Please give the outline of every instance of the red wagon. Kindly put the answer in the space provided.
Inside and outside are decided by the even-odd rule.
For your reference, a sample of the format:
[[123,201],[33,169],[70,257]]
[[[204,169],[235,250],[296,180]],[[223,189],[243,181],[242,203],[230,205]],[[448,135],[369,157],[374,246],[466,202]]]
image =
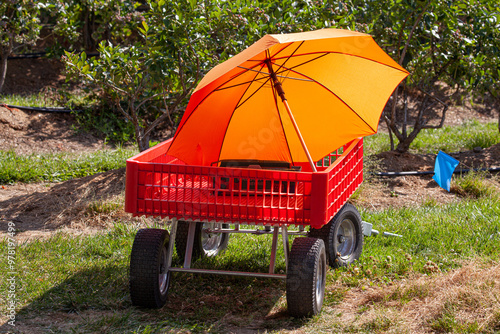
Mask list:
[[[310,316],[319,312],[323,302],[327,264],[334,267],[350,264],[361,255],[363,241],[362,224],[359,213],[347,201],[363,180],[363,137],[376,133],[381,113],[390,95],[408,73],[385,53],[369,35],[346,30],[324,29],[292,34],[266,35],[245,50],[210,70],[198,84],[191,97],[173,139],[127,160],[126,211],[134,214],[167,217],[172,221],[170,235],[166,230],[146,229],[138,231],[133,245],[130,266],[130,290],[132,302],[136,305],[148,307],[162,307],[166,301],[171,272],[213,273],[286,279],[288,312],[295,316]],[[190,264],[193,257],[215,255],[226,246],[230,233],[273,234],[269,273],[254,273],[193,269]],[[282,234],[287,274],[281,275],[273,273],[279,234]],[[173,247],[184,261],[183,268],[172,267]],[[289,251],[288,236],[295,234],[306,236],[295,238]],[[253,229],[240,229],[240,225],[251,225]],[[298,230],[287,230],[290,225],[298,226]],[[327,153],[339,147],[337,151],[322,158]]]
[[[218,162],[213,166],[190,166],[166,154],[172,140],[164,142],[127,160],[126,201],[125,210],[136,215],[157,216],[172,220],[170,231],[157,229],[143,229],[137,233],[132,250],[130,266],[130,291],[133,305],[156,308],[165,305],[171,272],[208,273],[286,279],[286,292],[289,314],[296,316],[310,316],[319,312],[323,302],[327,264],[334,267],[350,264],[360,256],[363,243],[362,222],[356,208],[346,202],[363,181],[363,140],[359,137],[317,162],[317,172],[300,171],[303,166],[274,161],[236,160]],[[273,234],[269,273],[255,273],[198,269],[191,268],[191,259],[202,256],[213,256],[225,249],[230,233]],[[274,269],[278,239],[281,233],[283,240],[285,259],[287,266],[287,275],[274,274]],[[172,256],[175,246],[184,263],[182,267],[172,267]],[[288,235],[305,235],[295,239],[289,250]],[[240,225],[251,225],[253,229],[240,229]],[[287,228],[291,225],[299,226],[293,232]]]

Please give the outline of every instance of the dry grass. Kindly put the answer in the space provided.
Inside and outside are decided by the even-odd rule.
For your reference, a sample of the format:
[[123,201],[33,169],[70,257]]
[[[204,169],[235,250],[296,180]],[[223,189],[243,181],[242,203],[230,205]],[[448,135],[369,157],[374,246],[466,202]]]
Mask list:
[[445,273],[441,273],[430,276],[416,274],[410,278],[389,286],[373,287],[361,287],[350,290],[341,303],[330,310],[329,314],[320,318],[313,328],[317,331],[318,327],[332,328],[332,321],[341,332],[428,333],[480,333],[492,333],[500,331],[500,262],[487,264],[479,261],[473,261],[458,269]]
[[6,196],[0,196],[0,221],[14,221],[18,230],[18,239],[23,240],[42,237],[50,237],[54,231],[64,231],[74,234],[89,234],[111,227],[118,222],[125,222],[142,225],[147,224],[152,224],[152,220],[158,219],[140,217],[136,218],[124,212],[125,167],[123,168],[60,183],[52,184],[29,184],[7,185],[2,190],[14,195]]

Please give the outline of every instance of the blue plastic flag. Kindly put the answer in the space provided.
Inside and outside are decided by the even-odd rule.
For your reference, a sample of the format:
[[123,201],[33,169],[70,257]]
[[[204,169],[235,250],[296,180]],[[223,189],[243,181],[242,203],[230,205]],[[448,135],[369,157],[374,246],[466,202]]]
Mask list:
[[451,177],[455,169],[459,163],[459,161],[441,151],[439,151],[435,161],[434,174],[433,178],[439,185],[441,187],[449,192],[450,190]]

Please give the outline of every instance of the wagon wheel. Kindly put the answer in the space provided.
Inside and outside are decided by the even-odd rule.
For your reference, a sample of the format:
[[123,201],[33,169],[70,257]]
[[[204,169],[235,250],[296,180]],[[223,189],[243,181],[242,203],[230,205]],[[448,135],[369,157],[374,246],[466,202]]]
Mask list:
[[320,312],[324,298],[327,265],[325,247],[323,240],[317,238],[301,237],[294,240],[290,251],[286,282],[286,295],[289,314],[296,317],[307,317],[315,315]]
[[167,269],[167,260],[169,240],[169,235],[166,230],[158,229],[141,229],[136,234],[132,248],[130,263],[129,288],[132,304],[137,306],[151,308],[160,308],[166,303],[170,280],[170,273]]
[[[205,223],[197,222],[196,225],[194,242],[193,246],[192,259],[196,259],[202,257],[212,257],[217,255],[227,247],[229,239],[229,233],[210,233],[206,231],[223,228],[228,228],[229,224],[215,223]],[[189,223],[184,221],[179,221],[178,224],[175,245],[179,258],[183,261],[186,251],[189,228]]]
[[348,203],[338,212],[330,222],[319,229],[311,229],[308,236],[313,237],[320,238],[325,242],[328,261],[329,265],[335,268],[349,265],[359,258],[362,252],[363,240],[362,221],[359,213],[353,205]]

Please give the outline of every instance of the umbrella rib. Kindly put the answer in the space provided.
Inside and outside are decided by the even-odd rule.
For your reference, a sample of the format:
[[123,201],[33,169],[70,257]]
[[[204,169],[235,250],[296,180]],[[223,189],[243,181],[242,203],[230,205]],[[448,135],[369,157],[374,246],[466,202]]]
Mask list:
[[[259,88],[254,91],[251,95],[242,102],[241,101],[241,100],[250,87],[252,82],[256,81],[255,80],[255,79],[259,73],[264,73],[266,72],[256,71],[259,72],[255,75],[254,80],[251,81],[250,84],[245,91],[241,96],[235,108],[234,107],[235,110],[241,106],[259,91],[270,79],[269,73],[265,73],[267,74],[267,78],[265,76],[264,79],[266,79],[268,79],[264,81]],[[260,63],[261,69],[264,67],[264,63]],[[266,50],[266,53],[268,53],[268,50]],[[255,67],[259,66],[258,64],[257,66],[253,66]]]
[[[237,74],[236,74],[232,77],[223,83],[218,86],[219,87],[209,92],[210,93],[203,97],[203,98],[196,106],[192,111],[187,118],[177,129],[173,139],[172,144],[174,143],[177,137],[177,133],[179,133],[194,113],[203,102],[215,92],[221,90],[220,86],[221,87],[223,86],[234,79],[247,72],[248,71],[243,71]],[[253,66],[256,67],[263,64],[262,63],[260,63]]]
[[[271,85],[273,94],[273,96],[275,103],[276,111],[280,120],[281,126],[283,130],[283,135],[286,142],[289,153],[290,159],[293,166],[293,157],[292,153],[286,133],[278,106],[277,93],[275,85]],[[290,43],[282,49],[277,52],[274,56],[285,49],[293,43]],[[303,42],[293,51],[292,55],[296,52],[299,47],[303,44]],[[269,48],[266,52],[269,58],[270,60],[271,58],[269,50]],[[283,65],[287,62],[289,58],[282,64]]]
[[281,116],[281,114],[279,110],[277,96],[276,90],[274,86],[275,85],[271,85],[272,90],[273,94],[273,98],[275,102],[276,111],[278,115],[280,121],[281,127],[283,130],[283,136],[286,142],[286,143],[289,153],[290,158],[292,165],[294,164],[293,159],[293,158],[289,143],[286,133]]
[[239,68],[244,70],[233,77],[229,79],[223,83],[217,88],[212,91],[221,91],[227,89],[232,88],[250,83],[260,80],[265,79],[267,79],[267,77],[256,79],[251,80],[240,83],[230,86],[223,86],[226,84],[245,73],[249,72],[250,71],[259,73],[267,75],[269,75],[269,73],[255,70],[253,68],[260,66],[262,66],[263,61],[260,61],[260,62],[252,67],[248,68],[240,66],[236,66]]
[[[242,94],[241,94],[240,98],[232,112],[230,117],[225,128],[224,136],[223,137],[221,143],[221,148],[219,152],[218,161],[220,161],[222,151],[229,126],[234,115],[236,110],[237,109],[245,102],[250,98],[258,91],[261,90],[259,89],[267,83],[265,81],[260,87],[247,98],[244,102],[240,104],[241,100],[248,90],[250,88],[251,84],[246,88],[244,93]],[[258,72],[256,75],[257,76]]]
[[[409,73],[409,72],[403,69],[383,63],[379,61],[365,57],[348,53],[333,51],[323,51],[321,52],[314,52],[306,53],[295,55],[295,57],[310,55],[320,53],[324,53],[325,55],[330,54],[338,54],[348,56],[350,56],[363,59],[385,66],[392,68],[404,73]],[[285,59],[289,57],[285,56],[284,56],[282,57],[274,58],[276,59]],[[308,62],[304,62],[303,64],[298,65],[294,66],[294,67],[302,65]]]
[[[262,83],[258,89],[257,89],[249,96],[242,102],[241,103],[241,98],[238,102],[238,103],[235,108],[236,109],[240,107],[257,93],[270,79],[269,77],[265,82]],[[242,98],[244,95],[246,94],[242,94]],[[244,92],[248,91],[248,89]],[[249,86],[250,88],[250,85]]]
[[[221,91],[232,88],[237,87],[243,85],[250,84],[250,83],[259,81],[265,79],[267,80],[267,78],[260,78],[258,79],[250,80],[236,84],[229,86],[222,87],[220,88],[214,89],[214,93],[216,91]],[[307,79],[302,79],[305,80]]]
[[[280,67],[285,68],[285,70],[281,72],[291,71],[295,68],[306,64],[310,62],[316,61],[316,60],[326,56],[329,53],[322,53],[316,57],[308,60],[289,68],[285,67],[284,64]],[[313,82],[317,82],[315,80],[311,79]],[[299,74],[303,75],[300,73],[299,73]],[[310,53],[313,54],[315,53]]]
[[[266,49],[268,56],[269,59],[273,58],[277,55],[282,52],[294,43],[295,42],[290,42],[282,48],[276,51],[272,57],[271,56],[268,49],[267,51]],[[298,46],[300,47],[305,41],[302,41],[300,45]],[[296,49],[292,54],[296,52]]]
[[[305,41],[302,41],[295,49],[286,59],[283,63],[284,64],[279,65],[279,68],[275,71],[276,75],[280,70],[280,69],[284,67],[284,66],[295,54],[299,48],[303,45]],[[283,49],[276,53],[273,57],[273,58],[280,52],[286,48],[283,48]]]
[[[262,66],[262,62],[261,62],[257,64],[256,63],[253,67],[247,68],[242,67],[240,66],[236,66],[244,70],[236,74],[230,78],[220,85],[215,89],[212,91],[219,91],[228,88],[236,87],[240,85],[250,83],[256,80],[255,79],[242,83],[231,86],[226,87],[222,87],[231,81],[246,73],[250,70],[255,71],[261,73],[260,71],[253,70],[253,68],[260,66]],[[267,75],[268,73],[263,72]]]
[[[282,78],[295,80],[312,82],[312,80],[311,80],[300,78],[289,77],[285,76],[277,75],[277,77]],[[269,75],[269,73],[268,72],[264,72],[258,71],[248,68],[243,67],[241,66],[237,66],[242,69],[246,69],[247,71],[256,72],[267,75]],[[266,79],[266,80],[269,78],[263,77],[258,79],[252,80],[254,81]],[[220,89],[220,90],[232,87],[235,87],[233,86],[228,86],[230,87],[225,87]],[[235,86],[237,86],[236,84]]]
[[355,114],[359,117],[359,119],[363,121],[367,126],[375,132],[376,132],[376,129],[372,129],[374,128],[369,124],[349,105],[335,93],[327,87],[310,77],[291,68],[290,67],[290,71],[314,81],[317,84],[322,87],[333,95],[335,96],[345,105]]
[[[295,42],[288,42],[284,47],[278,50],[277,51],[274,55],[273,57],[285,50],[287,48]],[[249,59],[246,61],[255,62],[259,62],[259,63],[263,61],[262,59]],[[271,58],[270,54],[267,49],[266,52],[268,56],[267,57],[267,58]],[[302,43],[306,41],[302,41]],[[286,57],[288,57],[287,55]]]

